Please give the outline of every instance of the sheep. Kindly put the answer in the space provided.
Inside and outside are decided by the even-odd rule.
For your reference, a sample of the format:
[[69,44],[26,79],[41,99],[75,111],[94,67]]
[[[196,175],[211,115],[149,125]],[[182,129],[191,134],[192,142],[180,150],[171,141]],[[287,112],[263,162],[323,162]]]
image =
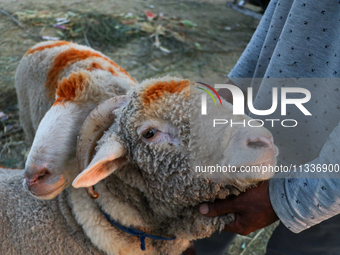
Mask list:
[[76,162],[76,137],[84,120],[88,114],[92,110],[101,102],[113,96],[124,94],[137,83],[126,71],[104,55],[88,47],[64,41],[50,42],[39,43],[28,50],[18,66],[15,77],[15,85],[18,97],[20,119],[29,143],[33,143],[28,156],[25,167],[25,177],[24,186],[36,197],[42,199],[51,199],[57,195],[70,184],[78,173]]
[[[229,195],[237,195],[261,180],[271,178],[274,173],[224,173],[221,180],[198,175],[194,170],[193,165],[218,163],[222,165],[235,164],[238,168],[242,165],[275,165],[278,151],[268,130],[262,127],[254,128],[239,126],[228,127],[221,125],[213,129],[211,120],[221,112],[226,116],[232,116],[232,106],[223,100],[223,106],[215,106],[208,100],[208,116],[201,116],[199,104],[201,93],[190,81],[172,77],[146,80],[126,95],[118,96],[108,99],[91,112],[85,121],[79,133],[77,149],[77,157],[80,173],[73,182],[73,187],[69,187],[52,200],[37,200],[28,194],[21,185],[23,171],[0,171],[1,200],[0,207],[1,241],[2,253],[7,254],[48,254],[52,252],[59,254],[165,254],[178,255],[188,247],[190,241],[208,236],[234,219],[232,214],[213,218],[205,217],[198,212],[199,203],[222,199]],[[88,197],[81,187],[93,186],[100,195],[96,201]],[[134,236],[124,232],[117,225],[124,228],[136,229],[148,235]],[[250,120],[248,116],[233,116],[235,121]],[[218,150],[213,146],[206,146],[203,150],[199,148],[202,144],[210,145],[217,144]],[[153,240],[149,235],[165,238],[167,240]]]

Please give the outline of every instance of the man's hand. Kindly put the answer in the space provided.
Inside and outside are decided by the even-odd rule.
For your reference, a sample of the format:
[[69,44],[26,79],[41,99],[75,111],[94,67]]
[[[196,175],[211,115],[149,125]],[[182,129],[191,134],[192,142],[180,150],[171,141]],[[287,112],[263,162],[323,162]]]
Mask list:
[[231,196],[223,200],[219,200],[212,203],[208,203],[200,205],[200,212],[204,215],[209,217],[220,216],[229,213],[235,213],[235,221],[226,226],[224,230],[236,233],[242,235],[246,235],[254,231],[268,226],[278,220],[278,218],[271,205],[269,194],[269,181],[264,181],[259,183],[256,187],[250,189],[238,196]]

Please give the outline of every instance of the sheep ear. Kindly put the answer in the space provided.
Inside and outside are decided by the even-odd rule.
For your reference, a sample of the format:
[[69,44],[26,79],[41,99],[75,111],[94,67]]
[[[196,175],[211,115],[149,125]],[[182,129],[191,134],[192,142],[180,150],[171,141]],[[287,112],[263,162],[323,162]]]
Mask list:
[[126,162],[125,153],[126,155],[126,149],[119,142],[115,140],[108,142],[101,145],[100,149],[99,149],[89,165],[89,166],[76,177],[72,184],[76,188],[85,187],[89,187],[94,185],[111,174],[112,173],[123,164]]

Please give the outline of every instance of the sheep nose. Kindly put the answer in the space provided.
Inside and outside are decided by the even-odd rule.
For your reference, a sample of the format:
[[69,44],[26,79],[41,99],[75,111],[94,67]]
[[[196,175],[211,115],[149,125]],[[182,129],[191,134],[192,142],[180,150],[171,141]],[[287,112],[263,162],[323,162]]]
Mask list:
[[247,141],[247,145],[248,147],[256,149],[261,148],[270,148],[274,149],[274,141],[272,136],[267,137],[265,136],[258,136],[260,137],[248,139]]
[[46,168],[42,168],[37,171],[26,171],[25,173],[25,177],[26,185],[29,187],[37,185],[43,181],[49,176],[51,175],[51,172]]

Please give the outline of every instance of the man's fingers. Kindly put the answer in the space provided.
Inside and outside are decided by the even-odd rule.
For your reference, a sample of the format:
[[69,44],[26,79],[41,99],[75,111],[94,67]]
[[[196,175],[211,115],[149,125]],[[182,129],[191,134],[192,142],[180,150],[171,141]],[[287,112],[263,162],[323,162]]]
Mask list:
[[224,227],[224,231],[232,232],[235,233],[240,234],[238,233],[242,232],[242,227],[241,229],[238,223],[236,218],[235,217],[235,221],[232,222]]
[[205,203],[201,205],[199,209],[201,214],[205,215],[203,216],[214,217],[224,215],[228,213],[237,212],[236,208],[233,208],[233,203],[229,199],[225,199],[223,200],[218,200],[213,203]]
[[235,213],[235,220],[229,224],[225,226],[224,231],[232,232],[241,235],[247,235],[253,231],[249,228],[251,226],[244,226],[241,222],[239,217],[241,216],[237,213]]

